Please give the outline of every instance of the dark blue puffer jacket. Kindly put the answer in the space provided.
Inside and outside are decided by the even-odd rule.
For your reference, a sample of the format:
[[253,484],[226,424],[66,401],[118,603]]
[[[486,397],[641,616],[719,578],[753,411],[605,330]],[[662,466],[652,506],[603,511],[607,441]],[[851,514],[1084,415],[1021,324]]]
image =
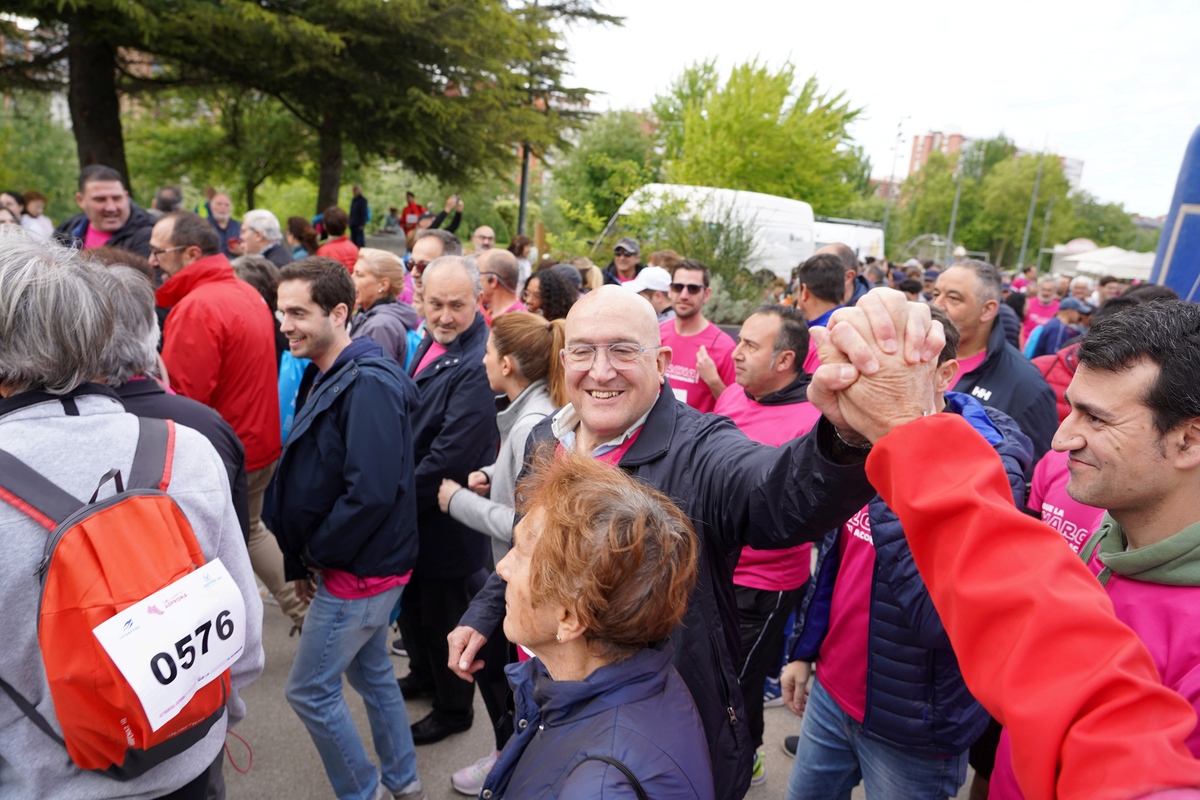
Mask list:
[[584,760],[590,756],[607,756],[623,763],[649,797],[659,800],[712,800],[714,795],[712,771],[704,729],[689,691],[673,665],[674,649],[669,640],[656,647],[644,649],[627,658],[597,669],[583,681],[553,681],[539,660],[534,659],[505,667],[514,693],[515,731],[485,782],[481,797],[496,800],[503,798],[537,799],[635,798],[635,791],[619,769],[599,760]]
[[[868,505],[871,533],[876,551],[871,592],[867,663],[867,690],[863,728],[865,736],[912,753],[949,757],[965,751],[985,729],[989,715],[968,691],[946,633],[916,567],[897,516],[878,495]],[[947,412],[959,413],[995,448],[1006,469],[1017,508],[1025,506],[1025,471],[1033,461],[1033,445],[1012,418],[961,393],[946,393]],[[816,579],[810,582],[788,648],[791,660],[814,661],[828,629],[831,600],[840,563],[839,546],[840,528],[827,535],[817,559]]]

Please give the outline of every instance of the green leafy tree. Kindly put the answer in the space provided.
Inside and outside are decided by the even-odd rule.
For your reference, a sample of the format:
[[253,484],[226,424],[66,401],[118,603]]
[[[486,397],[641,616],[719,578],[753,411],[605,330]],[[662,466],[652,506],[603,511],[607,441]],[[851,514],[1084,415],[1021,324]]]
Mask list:
[[966,175],[977,182],[983,180],[997,164],[1011,159],[1017,154],[1017,147],[1013,141],[1001,133],[995,137],[971,141],[962,151],[960,166]]
[[70,131],[52,115],[50,99],[42,94],[25,90],[11,93],[4,104],[0,104],[0,191],[11,189],[17,191],[38,190],[48,197],[46,213],[56,223],[78,211],[73,199],[76,188],[77,173],[73,164],[73,141]]
[[[1000,162],[987,174],[982,183],[980,209],[963,232],[968,249],[988,251],[996,264],[1014,266],[1018,256],[1037,173],[1040,156],[1032,154]],[[1071,204],[1068,198],[1069,186],[1057,157],[1048,154],[1044,159],[1043,168],[1029,241],[1032,257],[1036,259],[1036,249],[1042,235],[1046,209],[1051,200],[1055,203],[1046,237],[1047,243],[1067,240],[1073,225]]]
[[214,90],[181,90],[160,94],[140,104],[127,121],[129,159],[136,188],[142,196],[150,196],[157,187],[178,181],[180,164],[186,164],[191,183],[233,189],[240,196],[243,211],[256,208],[258,189],[269,179],[281,184],[311,172],[310,153],[314,150],[315,134],[275,99],[252,90],[221,88]]
[[683,154],[684,138],[684,117],[690,108],[702,108],[708,95],[719,87],[719,79],[715,58],[692,64],[670,85],[665,93],[657,96],[652,103],[652,111],[658,123],[659,138],[666,160],[673,161]]
[[1139,229],[1128,212],[1118,203],[1103,203],[1093,195],[1085,191],[1079,191],[1073,197],[1074,217],[1070,237],[1092,239],[1099,247],[1114,246],[1132,249],[1138,238]]
[[657,180],[661,162],[650,121],[645,115],[629,111],[611,111],[598,116],[584,128],[576,145],[555,161],[553,176],[554,194],[577,208],[591,203],[594,211],[606,220],[612,216],[628,196],[639,187]]
[[235,85],[273,96],[317,133],[318,209],[336,201],[346,153],[399,160],[418,173],[461,182],[480,171],[500,172],[513,166],[515,143],[525,142],[542,149],[558,142],[566,130],[588,115],[581,107],[587,90],[564,85],[567,55],[559,29],[550,22],[616,22],[616,18],[595,11],[587,0],[567,0],[547,6],[532,4],[514,7],[488,0],[430,0],[418,3],[383,0],[233,0],[173,0],[0,0],[0,10],[40,20],[35,34],[26,34],[8,22],[0,32],[24,42],[37,37],[36,58],[26,59],[23,48],[12,48],[0,64],[0,86],[18,82],[68,90],[80,164],[104,162],[128,174],[119,109],[121,93],[179,85]]
[[[793,65],[787,63],[776,73],[755,61],[735,67],[723,85],[715,85],[710,81],[711,64],[701,64],[675,83],[674,90],[684,92],[678,96],[659,99],[655,106],[679,117],[681,129],[677,135],[673,118],[664,123],[668,157],[666,171],[671,182],[760,192],[808,201],[818,213],[839,214],[860,194],[863,174],[861,150],[853,149],[847,127],[862,110],[851,108],[843,93],[822,92],[812,77],[797,89]],[[702,99],[697,100],[694,92],[707,87]],[[678,146],[671,142],[678,135]]]
[[898,246],[922,234],[935,233],[944,236],[948,234],[958,180],[962,182],[955,238],[961,240],[978,211],[981,193],[981,183],[964,171],[958,172],[958,158],[936,151],[931,153],[925,165],[902,184],[899,207],[895,213],[898,221],[894,245]]

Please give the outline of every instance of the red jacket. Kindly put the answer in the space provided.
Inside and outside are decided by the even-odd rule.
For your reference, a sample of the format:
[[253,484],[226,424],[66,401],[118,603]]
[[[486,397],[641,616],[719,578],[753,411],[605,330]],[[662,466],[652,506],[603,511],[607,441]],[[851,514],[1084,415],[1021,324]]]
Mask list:
[[332,258],[344,264],[352,275],[358,257],[358,246],[349,240],[348,236],[344,235],[328,241],[318,248],[316,255]]
[[418,218],[421,214],[426,213],[426,208],[418,204],[414,201],[403,208],[400,214],[400,224],[405,233],[417,227]]
[[1058,417],[1060,423],[1070,414],[1070,405],[1065,401],[1064,395],[1078,367],[1078,350],[1081,343],[1075,342],[1064,347],[1055,353],[1032,358],[1032,362],[1055,393]]
[[1196,713],[1184,698],[1163,686],[1149,652],[1133,631],[1118,620],[1104,589],[1056,531],[1013,508],[1011,488],[994,450],[957,415],[939,414],[906,423],[879,440],[866,461],[867,478],[901,519],[913,557],[950,639],[970,691],[1010,732],[1016,778],[1027,800],[1124,800],[1171,788],[1200,787],[1200,764],[1184,744],[1196,725]]
[[268,466],[279,458],[281,443],[274,326],[268,305],[253,287],[237,279],[227,258],[222,253],[197,260],[167,280],[155,294],[159,306],[172,308],[164,326],[163,356],[174,391],[214,408],[235,430],[245,449],[247,471],[251,472]]

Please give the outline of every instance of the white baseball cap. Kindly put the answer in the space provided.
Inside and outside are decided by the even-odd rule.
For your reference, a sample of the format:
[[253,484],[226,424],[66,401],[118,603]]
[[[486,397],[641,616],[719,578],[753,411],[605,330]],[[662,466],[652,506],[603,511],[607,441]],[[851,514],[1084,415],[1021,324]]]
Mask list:
[[633,280],[620,284],[625,288],[634,292],[639,292],[647,290],[666,292],[670,290],[671,276],[665,268],[654,266],[647,266],[642,269]]

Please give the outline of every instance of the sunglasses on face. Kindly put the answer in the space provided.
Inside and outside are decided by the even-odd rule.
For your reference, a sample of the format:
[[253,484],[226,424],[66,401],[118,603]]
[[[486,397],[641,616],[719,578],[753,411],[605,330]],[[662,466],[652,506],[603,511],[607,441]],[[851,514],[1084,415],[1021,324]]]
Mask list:
[[683,294],[686,290],[688,294],[696,295],[702,293],[706,287],[701,284],[670,283],[670,291],[679,294]]
[[638,254],[627,250],[623,248],[618,248],[614,250],[615,256],[622,257],[636,256]]
[[408,266],[409,270],[418,276],[422,275],[424,271],[428,266],[430,262],[424,261],[409,261]]

